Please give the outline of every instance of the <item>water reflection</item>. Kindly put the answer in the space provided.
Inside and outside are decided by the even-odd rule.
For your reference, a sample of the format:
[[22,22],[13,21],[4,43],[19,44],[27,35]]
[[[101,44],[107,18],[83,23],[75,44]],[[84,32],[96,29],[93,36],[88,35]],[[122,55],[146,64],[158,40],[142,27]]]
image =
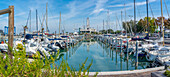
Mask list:
[[[135,58],[129,55],[129,57],[127,57],[127,55],[123,53],[121,57],[120,53],[121,55],[120,50],[116,50],[111,48],[111,47],[106,44],[103,44],[103,43],[99,41],[90,40],[86,40],[81,42],[76,45],[69,48],[67,52],[66,50],[63,58],[67,60],[70,66],[72,66],[76,69],[78,69],[80,64],[88,57],[87,63],[86,63],[87,65],[90,64],[90,63],[93,58],[93,64],[91,68],[90,67],[90,71],[112,71],[129,70],[134,70],[135,68]],[[146,68],[147,64],[148,65],[150,64],[147,62],[139,62],[138,65],[137,69],[142,69]],[[61,60],[60,58],[59,62],[55,62],[58,64],[59,64]]]

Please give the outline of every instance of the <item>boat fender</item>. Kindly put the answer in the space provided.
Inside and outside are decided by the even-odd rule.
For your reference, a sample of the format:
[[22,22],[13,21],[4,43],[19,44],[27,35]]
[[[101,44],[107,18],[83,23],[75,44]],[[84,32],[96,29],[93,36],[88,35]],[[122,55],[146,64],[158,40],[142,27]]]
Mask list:
[[150,58],[148,54],[147,56],[148,60]]

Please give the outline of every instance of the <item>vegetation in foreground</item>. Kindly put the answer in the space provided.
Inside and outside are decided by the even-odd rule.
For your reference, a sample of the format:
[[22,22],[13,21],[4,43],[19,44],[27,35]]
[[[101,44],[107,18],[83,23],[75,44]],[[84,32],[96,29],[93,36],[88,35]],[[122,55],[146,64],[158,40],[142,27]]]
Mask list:
[[[58,55],[56,57],[52,57],[46,58],[48,57],[43,58],[42,59],[40,55],[37,51],[37,55],[34,55],[33,57],[33,61],[31,62],[29,62],[29,58],[25,56],[26,54],[26,52],[23,46],[22,45],[18,45],[17,47],[17,51],[15,50],[13,50],[13,59],[10,58],[9,55],[1,55],[0,58],[0,76],[3,77],[19,76],[24,77],[22,76],[31,77],[55,77],[53,76],[60,77],[65,77],[63,76],[70,77],[78,77],[83,76],[85,77],[89,75],[89,70],[92,64],[92,61],[86,68],[85,66],[87,59],[86,59],[84,63],[83,63],[79,66],[79,70],[75,70],[74,68],[69,66],[67,62],[63,59],[62,60],[60,64],[58,65],[55,64],[55,61]],[[93,76],[95,76],[98,74],[96,73],[97,74]]]
[[[165,76],[170,77],[170,70],[166,70],[164,73]],[[169,66],[169,68],[170,68],[170,67]]]

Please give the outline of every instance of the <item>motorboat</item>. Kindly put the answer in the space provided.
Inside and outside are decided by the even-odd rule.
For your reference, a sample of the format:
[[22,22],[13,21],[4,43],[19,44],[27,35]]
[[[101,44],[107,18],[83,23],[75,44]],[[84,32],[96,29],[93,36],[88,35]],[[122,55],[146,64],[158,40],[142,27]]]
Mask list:
[[159,46],[161,47],[156,47],[152,49],[147,52],[148,53],[146,57],[147,60],[150,61],[155,61],[156,59],[157,58],[163,56],[163,57],[168,56],[170,56],[170,52],[169,47],[163,46],[165,47],[163,47]]

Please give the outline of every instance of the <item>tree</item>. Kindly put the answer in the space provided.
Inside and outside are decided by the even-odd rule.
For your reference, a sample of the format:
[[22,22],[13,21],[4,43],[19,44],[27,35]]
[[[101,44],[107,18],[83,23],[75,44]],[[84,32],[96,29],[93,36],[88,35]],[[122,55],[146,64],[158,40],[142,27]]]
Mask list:
[[115,32],[111,29],[106,30],[109,31],[107,32],[113,34]]
[[109,30],[102,30],[98,31],[101,32],[103,34],[107,34],[107,32],[113,34],[114,34],[114,31],[111,29],[107,29]]
[[123,26],[124,30],[128,31],[126,32],[129,33],[134,32],[135,28],[133,24],[134,22],[135,21],[131,20],[127,22],[123,22]]
[[119,34],[122,32],[119,30],[118,30],[114,33]]
[[149,20],[148,24],[149,22],[149,27],[147,27],[147,17],[145,17],[144,20],[144,22],[145,20],[144,25],[146,25],[145,29],[149,31],[151,33],[155,32],[155,29],[157,29],[157,26],[155,22],[157,20],[154,18],[148,17],[148,22]]
[[143,18],[145,19],[141,19],[138,21],[136,21],[135,25],[136,23],[136,28],[133,24],[134,22],[135,21],[131,20],[127,22],[123,22],[123,27],[126,31],[127,29],[127,33],[131,33],[129,32],[133,33],[134,32],[139,33],[143,31],[147,31],[146,30],[152,33],[156,31],[155,30],[157,27],[156,22],[155,24],[156,19],[154,18],[149,17],[148,19],[149,23],[148,21],[149,25],[149,27],[147,27],[147,17]]
[[144,26],[144,22],[146,22],[142,19],[141,19],[137,22],[136,27],[137,25],[136,29],[137,27],[137,32],[141,32],[145,29]]
[[[157,17],[156,22],[156,23],[160,28],[160,33],[162,29],[161,25],[162,27],[162,17]],[[163,22],[165,19],[165,17],[163,17]]]
[[103,30],[98,31],[102,33],[102,34],[106,34],[106,32],[107,31]]
[[166,29],[170,29],[170,18],[164,20],[164,25]]

